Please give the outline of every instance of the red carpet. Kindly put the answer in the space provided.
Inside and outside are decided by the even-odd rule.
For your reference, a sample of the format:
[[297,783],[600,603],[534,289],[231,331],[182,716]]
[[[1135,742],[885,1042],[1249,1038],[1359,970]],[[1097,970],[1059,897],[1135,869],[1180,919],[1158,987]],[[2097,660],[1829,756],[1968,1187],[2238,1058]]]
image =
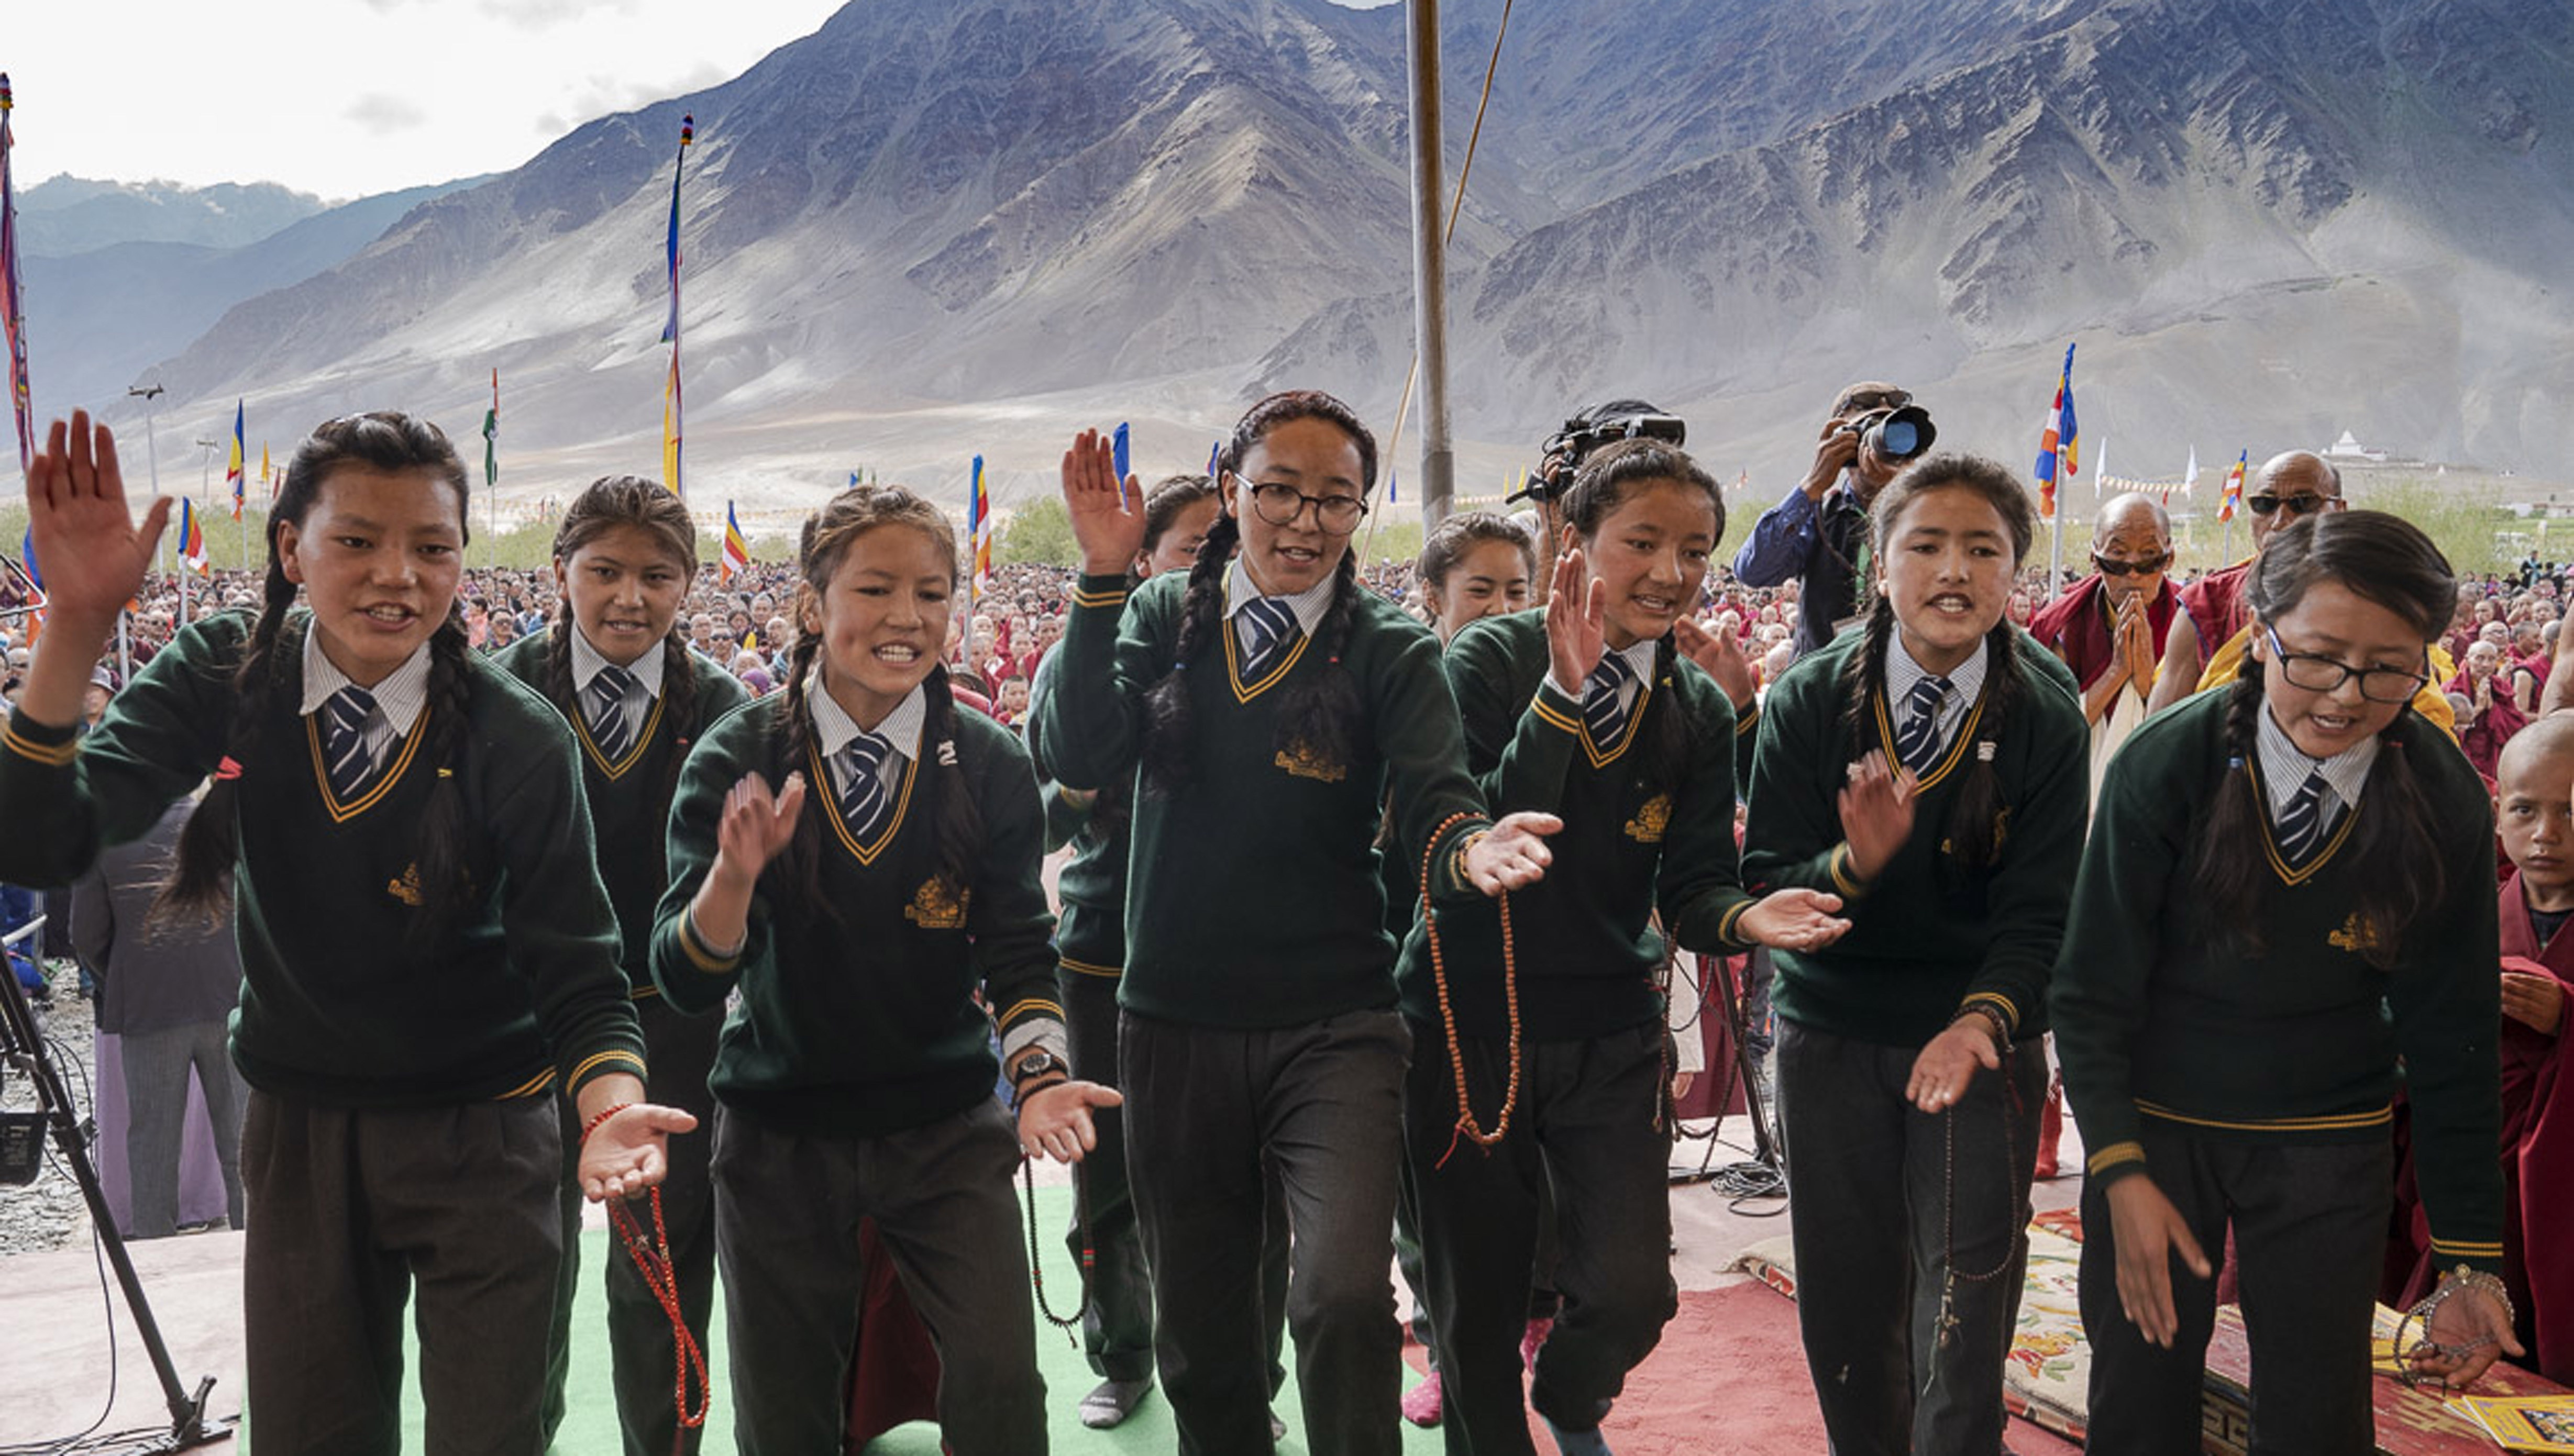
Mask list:
[[[1825,1450],[1824,1432],[1799,1341],[1794,1303],[1762,1285],[1749,1282],[1719,1290],[1685,1292],[1657,1351],[1633,1376],[1603,1429],[1620,1456],[1768,1456]],[[2005,1436],[2017,1456],[2073,1456],[2075,1447],[2023,1421],[2012,1420]],[[1537,1428],[1538,1450],[1551,1450],[1541,1427]]]

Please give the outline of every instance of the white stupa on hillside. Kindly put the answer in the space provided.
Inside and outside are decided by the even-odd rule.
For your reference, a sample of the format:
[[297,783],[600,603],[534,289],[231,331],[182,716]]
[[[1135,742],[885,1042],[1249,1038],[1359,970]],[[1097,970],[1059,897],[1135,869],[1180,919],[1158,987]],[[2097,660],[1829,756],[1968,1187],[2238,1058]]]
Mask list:
[[2328,458],[2347,458],[2381,462],[2389,458],[2389,451],[2365,447],[2358,441],[2351,430],[2345,429],[2335,443],[2320,452]]

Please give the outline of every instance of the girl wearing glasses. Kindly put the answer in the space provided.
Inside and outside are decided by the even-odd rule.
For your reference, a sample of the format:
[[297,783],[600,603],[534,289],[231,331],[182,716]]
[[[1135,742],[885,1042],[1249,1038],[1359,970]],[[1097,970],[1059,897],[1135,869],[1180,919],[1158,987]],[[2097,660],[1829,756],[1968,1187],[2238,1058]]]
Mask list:
[[1866,626],[1800,661],[1772,688],[1761,721],[1742,868],[1755,889],[1802,886],[1842,896],[1850,929],[1835,943],[1776,951],[1780,1109],[1790,1158],[1801,1333],[1834,1450],[1997,1453],[2003,1423],[2002,1370],[2016,1320],[2036,1131],[2048,1073],[2041,1047],[2046,979],[2055,959],[2087,812],[2087,732],[2069,671],[2003,617],[2005,599],[2035,529],[2025,488],[1996,463],[1945,453],[1919,461],[1889,485],[1874,514],[1878,588]]
[[2500,1280],[2502,1203],[2497,1163],[2497,937],[2492,815],[2485,787],[2453,747],[2406,705],[2424,685],[2426,649],[2449,621],[2455,588],[2447,563],[2420,530],[2390,514],[2354,510],[2301,520],[2272,536],[2244,579],[2253,644],[2233,685],[2145,723],[2110,768],[2081,870],[2051,1000],[2066,1089],[2088,1149],[2080,1304],[2091,1349],[2091,1451],[2168,1452],[2196,1447],[2198,1389],[2215,1306],[2210,1257],[2232,1227],[2256,1382],[2253,1449],[2371,1450],[2369,1312],[2381,1269],[2392,1177],[2390,1105],[2401,1061],[2433,1250],[2447,1273],[2426,1308],[2427,1341],[2407,1351],[2412,1371],[2466,1381],[2516,1345]]
[[1278,1170],[1294,1234],[1288,1301],[1309,1450],[1327,1454],[1398,1450],[1399,1331],[1387,1276],[1401,1144],[1400,1097],[1409,1040],[1394,1000],[1393,959],[1374,847],[1382,811],[1391,815],[1395,851],[1429,866],[1431,895],[1448,903],[1536,883],[1547,864],[1552,817],[1522,814],[1492,825],[1464,768],[1460,724],[1431,632],[1358,584],[1350,539],[1375,476],[1375,440],[1344,403],[1301,390],[1262,399],[1237,423],[1219,465],[1223,505],[1190,570],[1130,583],[1147,524],[1141,490],[1115,474],[1107,441],[1086,431],[1063,458],[1064,495],[1084,560],[1055,685],[1036,717],[1057,781],[1080,790],[1114,783],[1138,763],[1119,1042],[1129,1174],[1159,1303],[1158,1361],[1184,1453],[1268,1451],[1271,1441],[1259,1276],[1265,1158]]

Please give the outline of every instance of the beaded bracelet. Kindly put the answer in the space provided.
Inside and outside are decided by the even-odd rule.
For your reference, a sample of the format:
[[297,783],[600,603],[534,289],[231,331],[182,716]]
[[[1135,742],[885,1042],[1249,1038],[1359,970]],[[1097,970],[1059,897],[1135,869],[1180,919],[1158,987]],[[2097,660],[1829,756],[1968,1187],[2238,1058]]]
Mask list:
[[630,1102],[617,1102],[590,1117],[585,1123],[581,1133],[581,1142],[586,1144],[588,1137],[607,1121],[619,1113],[637,1104]]
[[1979,1002],[1959,1008],[1948,1025],[1953,1026],[1971,1016],[1981,1018],[1989,1028],[1996,1053],[2003,1058],[2011,1057],[2013,1049],[2008,1027],[1999,1011],[1984,1003]]

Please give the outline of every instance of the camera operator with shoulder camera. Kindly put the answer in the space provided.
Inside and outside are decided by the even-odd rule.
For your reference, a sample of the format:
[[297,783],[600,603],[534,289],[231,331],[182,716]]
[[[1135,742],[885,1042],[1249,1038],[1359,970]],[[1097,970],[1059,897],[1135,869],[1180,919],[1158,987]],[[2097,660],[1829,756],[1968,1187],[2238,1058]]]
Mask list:
[[1735,576],[1747,586],[1772,587],[1802,579],[1799,610],[1792,646],[1798,657],[1824,645],[1861,617],[1867,574],[1868,510],[1879,492],[1909,463],[1930,449],[1937,433],[1927,410],[1915,403],[1909,390],[1883,382],[1861,382],[1845,387],[1837,398],[1806,478],[1779,503],[1760,517],[1734,562]]

